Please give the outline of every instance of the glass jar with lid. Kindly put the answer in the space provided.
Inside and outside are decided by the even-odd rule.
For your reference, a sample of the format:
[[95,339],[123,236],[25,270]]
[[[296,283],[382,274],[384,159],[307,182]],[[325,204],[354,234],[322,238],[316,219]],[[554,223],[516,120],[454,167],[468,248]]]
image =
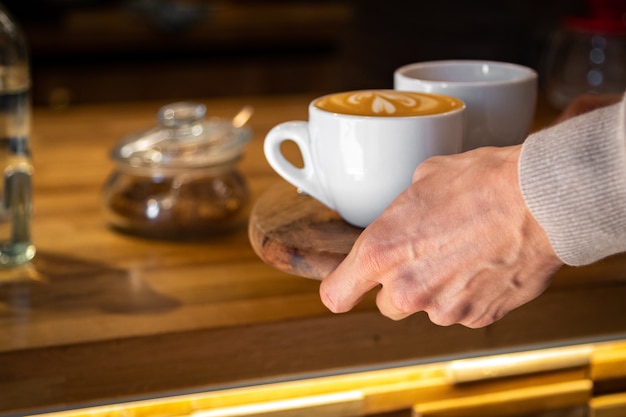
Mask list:
[[246,180],[236,167],[251,136],[251,130],[246,126],[239,126],[230,119],[205,119],[206,107],[202,104],[190,102],[179,102],[163,106],[157,113],[158,125],[148,130],[131,135],[119,142],[110,155],[115,163],[115,169],[108,179],[103,190],[103,202],[106,221],[116,230],[147,237],[180,240],[201,238],[229,230],[246,222],[241,213],[248,200],[249,194]]

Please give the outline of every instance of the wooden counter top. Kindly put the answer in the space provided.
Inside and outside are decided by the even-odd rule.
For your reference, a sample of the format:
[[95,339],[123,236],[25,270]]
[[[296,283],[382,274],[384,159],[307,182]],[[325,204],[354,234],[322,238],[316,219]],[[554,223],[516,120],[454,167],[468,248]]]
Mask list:
[[[110,230],[103,221],[99,192],[113,167],[107,156],[110,149],[122,137],[153,125],[160,102],[75,107],[64,110],[35,109],[32,146],[35,164],[33,237],[38,250],[32,269],[0,275],[0,415],[18,415],[28,411],[43,411],[247,384],[431,360],[435,358],[473,356],[488,351],[519,350],[529,346],[566,344],[579,340],[626,337],[626,257],[618,256],[586,268],[563,268],[547,293],[486,329],[472,330],[459,326],[437,327],[422,313],[396,323],[379,315],[370,296],[353,313],[331,315],[318,299],[319,282],[292,276],[265,265],[251,249],[245,225],[231,233],[199,242],[167,242],[128,236]],[[262,141],[269,128],[285,120],[306,119],[307,102],[314,96],[279,96],[204,100],[210,115],[231,117],[246,103],[256,108],[250,124],[255,133],[240,167],[250,185],[253,201],[281,179],[271,170],[262,154]],[[554,114],[542,111],[537,126],[547,123]]]

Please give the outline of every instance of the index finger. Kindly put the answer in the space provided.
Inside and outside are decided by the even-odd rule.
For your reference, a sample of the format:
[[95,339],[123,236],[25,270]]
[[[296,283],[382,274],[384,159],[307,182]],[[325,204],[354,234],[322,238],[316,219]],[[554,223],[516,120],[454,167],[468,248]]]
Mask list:
[[365,295],[369,291],[376,287],[379,283],[363,265],[365,264],[358,254],[360,243],[365,236],[367,231],[364,231],[342,263],[330,274],[322,280],[320,287],[320,296],[323,303],[329,310],[335,313],[339,313],[346,312],[353,308]]

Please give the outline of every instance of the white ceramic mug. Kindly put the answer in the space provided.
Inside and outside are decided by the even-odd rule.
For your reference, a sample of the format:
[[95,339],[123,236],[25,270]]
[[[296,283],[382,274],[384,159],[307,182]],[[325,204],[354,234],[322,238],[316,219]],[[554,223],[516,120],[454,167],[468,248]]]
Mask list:
[[394,72],[394,88],[398,90],[428,92],[448,95],[461,99],[467,105],[467,133],[463,147],[464,151],[484,146],[506,146],[522,143],[531,131],[535,111],[537,91],[537,73],[531,68],[511,63],[475,60],[444,60],[413,63],[399,68]]
[[[385,90],[364,90],[331,94],[312,101],[309,106],[309,120],[285,122],[271,129],[264,141],[264,153],[271,167],[288,182],[337,212],[347,222],[360,227],[366,227],[411,183],[413,171],[423,161],[433,155],[458,153],[461,149],[464,132],[465,106],[461,100],[441,95]],[[287,160],[281,151],[283,141],[294,141],[300,149],[304,165],[301,169]]]

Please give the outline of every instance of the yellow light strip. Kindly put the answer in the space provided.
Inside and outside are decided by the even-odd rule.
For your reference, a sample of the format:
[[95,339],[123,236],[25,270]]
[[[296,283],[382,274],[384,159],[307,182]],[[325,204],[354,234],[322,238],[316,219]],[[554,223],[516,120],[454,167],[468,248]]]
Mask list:
[[626,416],[626,393],[619,393],[617,394],[613,394],[596,397],[591,399],[589,403],[589,417],[622,417]]
[[575,406],[586,405],[592,394],[593,383],[589,380],[580,380],[556,384],[505,391],[494,392],[468,397],[447,399],[430,403],[418,404],[412,409],[415,417],[496,417],[529,415],[541,411],[556,410]]
[[304,409],[308,415],[341,417],[361,414],[363,395],[361,391],[349,391],[322,395],[306,396],[275,401],[262,402],[195,412],[190,416],[195,417],[222,417],[255,416],[271,415],[273,417],[301,416]]
[[593,345],[581,345],[570,347],[545,349],[528,352],[496,355],[485,358],[459,360],[451,362],[447,370],[447,375],[451,383],[458,384],[496,378],[509,377],[519,375],[558,370],[563,369],[588,366],[593,350]]
[[[589,378],[594,381],[598,378],[626,378],[626,340],[615,341],[511,353],[486,357],[408,366],[265,384],[123,403],[50,413],[36,417],[149,417],[157,415],[164,417],[190,416],[203,417],[230,415],[235,412],[243,413],[273,409],[287,416],[303,414],[303,408],[318,407],[319,415],[330,414],[340,416],[360,410],[372,414],[410,408],[418,402],[433,402],[537,386],[549,386],[553,384]],[[495,378],[510,377],[502,382]]]
[[614,379],[622,379],[626,378],[626,343],[615,343],[601,346],[594,350],[592,357],[591,378],[595,381]]

